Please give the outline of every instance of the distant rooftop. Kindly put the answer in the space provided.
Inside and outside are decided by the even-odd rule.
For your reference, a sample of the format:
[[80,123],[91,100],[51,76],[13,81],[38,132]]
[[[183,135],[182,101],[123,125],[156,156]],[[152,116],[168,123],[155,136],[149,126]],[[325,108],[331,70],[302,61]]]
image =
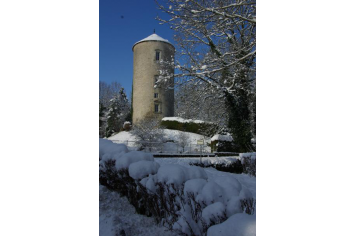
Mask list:
[[151,35],[135,43],[132,48],[133,49],[136,44],[147,41],[159,41],[168,43],[172,45],[173,46],[167,39],[165,39],[154,33],[154,34]]

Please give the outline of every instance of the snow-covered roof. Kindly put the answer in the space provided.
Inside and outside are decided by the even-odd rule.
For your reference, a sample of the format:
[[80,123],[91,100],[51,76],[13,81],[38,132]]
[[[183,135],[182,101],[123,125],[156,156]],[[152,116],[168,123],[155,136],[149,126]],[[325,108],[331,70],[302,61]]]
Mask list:
[[232,136],[228,134],[226,135],[225,135],[218,134],[214,135],[211,139],[212,142],[217,140],[222,141],[227,141],[232,142],[233,140]]
[[167,39],[165,39],[154,33],[154,34],[151,35],[135,43],[132,48],[133,49],[136,44],[147,41],[158,41],[165,42],[172,45],[173,46]]

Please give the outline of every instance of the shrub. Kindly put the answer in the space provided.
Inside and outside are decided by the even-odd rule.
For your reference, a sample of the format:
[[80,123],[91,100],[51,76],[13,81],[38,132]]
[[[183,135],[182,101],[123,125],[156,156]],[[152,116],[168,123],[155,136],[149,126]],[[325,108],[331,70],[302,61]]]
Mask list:
[[217,125],[213,123],[204,123],[184,122],[180,122],[176,120],[163,120],[160,124],[168,129],[177,130],[188,132],[195,133],[210,137],[214,135],[214,134],[218,132],[218,125]]
[[216,140],[211,142],[211,148],[213,152],[233,152],[237,150],[237,147],[235,143],[230,141],[222,141]]
[[253,198],[249,198],[245,199],[241,199],[241,207],[242,211],[250,215],[254,215],[255,213],[256,204],[256,200]]
[[256,158],[255,158],[251,156],[242,156],[242,161],[238,160],[238,159],[230,163],[221,163],[201,162],[203,163],[197,162],[193,162],[189,163],[189,165],[200,166],[198,167],[207,168],[211,167],[220,171],[234,173],[239,174],[244,173],[252,176],[256,176]]
[[246,156],[242,157],[242,161],[243,171],[245,173],[254,176],[256,176],[256,157],[255,159],[252,155],[250,156]]
[[[184,195],[184,184],[179,185],[169,184],[158,182],[155,184],[156,188],[155,192],[150,191],[137,180],[135,180],[129,176],[128,168],[117,170],[115,167],[115,160],[108,160],[100,164],[99,175],[100,184],[104,185],[110,190],[118,192],[122,196],[126,196],[130,203],[134,206],[137,213],[152,217],[154,217],[156,223],[164,226],[171,230],[177,231],[180,235],[185,235],[187,234],[174,227],[175,223],[183,221],[188,227],[190,235],[200,235],[205,236],[209,227],[224,222],[227,218],[226,211],[221,215],[214,217],[207,222],[202,216],[202,211],[208,205],[203,201],[197,201],[194,195],[194,193],[188,192]],[[244,211],[247,213],[253,213],[251,206],[250,200],[243,201]],[[184,214],[189,214],[191,217],[185,218]]]
[[[203,210],[207,208],[207,203],[203,199],[198,200],[194,193],[184,189],[185,184],[169,184],[162,182],[154,182],[154,188],[147,189],[139,180],[133,179],[129,174],[128,168],[116,169],[115,163],[115,159],[100,160],[99,171],[99,180],[100,184],[105,186],[110,190],[118,192],[122,196],[126,196],[128,200],[134,207],[137,213],[155,218],[156,223],[166,227],[170,230],[176,231],[182,235],[193,235],[206,236],[209,227],[224,222],[227,218],[226,209],[208,219],[203,217]],[[255,198],[240,199],[242,211],[248,214],[255,214]],[[229,164],[215,164],[215,168],[232,171],[232,170],[241,172],[242,164],[239,160]],[[194,163],[205,168],[208,164],[204,164]],[[250,162],[246,161],[245,164],[251,166]]]
[[239,174],[243,173],[243,166],[240,160],[236,160],[230,163],[220,163],[202,162],[203,163],[195,162],[189,163],[189,165],[193,165],[198,166],[205,168],[213,167],[214,168],[220,171],[228,172],[233,173]]

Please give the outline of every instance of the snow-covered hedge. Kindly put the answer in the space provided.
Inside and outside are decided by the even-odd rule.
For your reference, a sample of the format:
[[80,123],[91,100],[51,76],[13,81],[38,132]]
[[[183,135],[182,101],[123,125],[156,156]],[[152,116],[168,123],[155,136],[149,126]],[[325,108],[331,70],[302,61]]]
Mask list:
[[[154,217],[158,223],[186,235],[226,235],[243,236],[255,234],[255,217],[247,214],[253,214],[255,201],[248,189],[243,186],[237,179],[230,177],[218,177],[213,180],[209,179],[204,169],[196,166],[186,167],[178,164],[160,165],[155,162],[151,154],[134,151],[130,152],[125,145],[115,144],[107,140],[100,140],[100,147],[99,151],[100,163],[99,175],[101,184],[127,197],[138,213]],[[232,231],[225,229],[225,225],[240,225],[239,220],[249,223],[247,227]]]
[[188,132],[195,133],[203,135],[210,137],[214,135],[218,130],[218,126],[215,124],[210,122],[206,122],[198,120],[185,119],[178,117],[166,117],[162,119],[161,125],[167,128],[167,129],[178,130]]
[[252,176],[256,176],[256,153],[240,153],[239,156],[240,159],[233,159],[233,161],[225,162],[215,162],[213,163],[209,161],[205,161],[201,163],[199,162],[193,162],[189,163],[190,165],[197,166],[205,168],[209,168],[211,167],[221,171],[240,174],[244,173],[248,174]]

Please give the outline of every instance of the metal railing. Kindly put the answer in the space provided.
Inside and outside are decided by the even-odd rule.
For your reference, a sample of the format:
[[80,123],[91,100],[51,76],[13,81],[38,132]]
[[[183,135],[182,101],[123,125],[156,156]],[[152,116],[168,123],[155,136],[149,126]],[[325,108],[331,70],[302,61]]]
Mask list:
[[140,141],[120,140],[111,140],[112,142],[117,143],[125,144],[129,149],[130,150],[136,150],[153,153],[157,153],[178,154],[207,154],[211,153],[211,148],[205,144],[204,145],[200,145],[192,143],[191,143],[184,145],[178,142],[152,142]]

